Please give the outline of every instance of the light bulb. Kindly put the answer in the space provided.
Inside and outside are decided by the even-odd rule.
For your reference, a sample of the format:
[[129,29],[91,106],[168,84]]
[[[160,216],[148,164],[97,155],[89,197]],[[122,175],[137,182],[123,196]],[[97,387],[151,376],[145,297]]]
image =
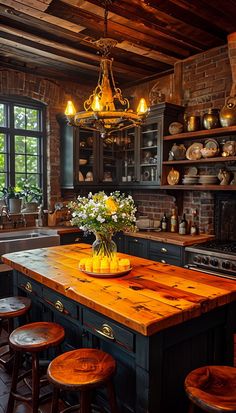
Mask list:
[[92,110],[95,111],[100,111],[102,110],[102,106],[98,95],[95,95],[93,101],[91,105]]
[[68,101],[67,104],[65,111],[65,115],[68,116],[74,116],[76,112],[76,110],[74,106],[72,101]]
[[138,105],[137,109],[137,113],[146,113],[148,110],[147,103],[146,105],[146,100],[143,98],[141,98]]

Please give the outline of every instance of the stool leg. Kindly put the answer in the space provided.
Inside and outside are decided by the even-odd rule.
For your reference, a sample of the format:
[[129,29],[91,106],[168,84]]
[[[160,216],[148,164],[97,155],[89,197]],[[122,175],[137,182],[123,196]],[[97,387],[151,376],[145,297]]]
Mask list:
[[53,387],[52,402],[51,409],[51,413],[58,413],[59,409],[58,408],[59,402],[59,398],[60,390],[54,386]]
[[80,394],[80,413],[90,413],[91,401],[91,395],[89,391],[81,391]]
[[13,395],[16,391],[18,379],[19,369],[20,367],[21,353],[17,351],[15,353],[14,360],[13,373],[12,378],[12,382],[9,397],[6,413],[11,413],[13,412],[14,404],[15,399]]
[[107,383],[108,397],[110,405],[110,409],[111,413],[117,413],[118,411],[117,407],[115,391],[113,381],[110,381]]
[[40,384],[39,369],[39,365],[38,356],[36,353],[32,353],[32,412],[34,413],[38,413],[39,399]]

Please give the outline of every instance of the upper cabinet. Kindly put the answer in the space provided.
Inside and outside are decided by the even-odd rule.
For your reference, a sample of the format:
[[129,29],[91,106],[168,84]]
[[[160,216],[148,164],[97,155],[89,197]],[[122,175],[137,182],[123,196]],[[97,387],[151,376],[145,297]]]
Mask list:
[[236,190],[236,125],[235,126],[218,128],[193,132],[187,132],[174,135],[167,135],[163,137],[163,150],[162,177],[161,188],[166,189],[215,190]]
[[117,187],[125,188],[129,188],[137,186],[148,187],[159,186],[161,181],[162,149],[162,139],[164,134],[167,134],[170,123],[174,121],[180,120],[183,113],[183,107],[167,103],[163,103],[152,107],[145,123],[140,127],[135,127],[112,135],[106,138],[102,138],[96,133],[79,128],[74,128],[67,125],[63,116],[60,123],[61,127],[61,183],[62,189],[89,189],[94,190],[94,187],[117,189]]
[[160,185],[161,173],[162,151],[162,138],[164,133],[165,135],[171,122],[179,120],[183,112],[183,107],[166,103],[152,106],[146,121],[142,126],[133,128],[121,133],[120,138],[120,142],[118,139],[118,164],[120,164],[120,168],[118,168],[118,183],[122,186],[130,187],[134,186],[151,187]]

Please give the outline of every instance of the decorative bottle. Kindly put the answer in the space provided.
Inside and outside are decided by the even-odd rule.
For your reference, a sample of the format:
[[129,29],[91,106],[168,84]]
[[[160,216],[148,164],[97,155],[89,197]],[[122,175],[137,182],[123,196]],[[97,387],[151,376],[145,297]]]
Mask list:
[[174,207],[171,211],[170,224],[170,232],[175,233],[176,233],[178,229],[178,225],[176,209]]
[[168,223],[168,219],[165,213],[164,214],[161,220],[161,227],[162,231],[166,232],[167,230]]
[[185,214],[183,214],[183,216],[179,224],[179,234],[181,235],[185,235],[187,232],[187,222],[185,216]]

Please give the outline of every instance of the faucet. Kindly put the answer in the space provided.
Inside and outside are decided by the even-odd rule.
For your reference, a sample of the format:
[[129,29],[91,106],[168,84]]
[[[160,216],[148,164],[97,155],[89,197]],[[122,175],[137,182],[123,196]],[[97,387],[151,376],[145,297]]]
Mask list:
[[9,222],[10,220],[11,222],[11,218],[9,212],[9,211],[6,205],[4,205],[1,207],[0,216],[0,222],[2,225],[3,221],[3,216],[6,216]]

